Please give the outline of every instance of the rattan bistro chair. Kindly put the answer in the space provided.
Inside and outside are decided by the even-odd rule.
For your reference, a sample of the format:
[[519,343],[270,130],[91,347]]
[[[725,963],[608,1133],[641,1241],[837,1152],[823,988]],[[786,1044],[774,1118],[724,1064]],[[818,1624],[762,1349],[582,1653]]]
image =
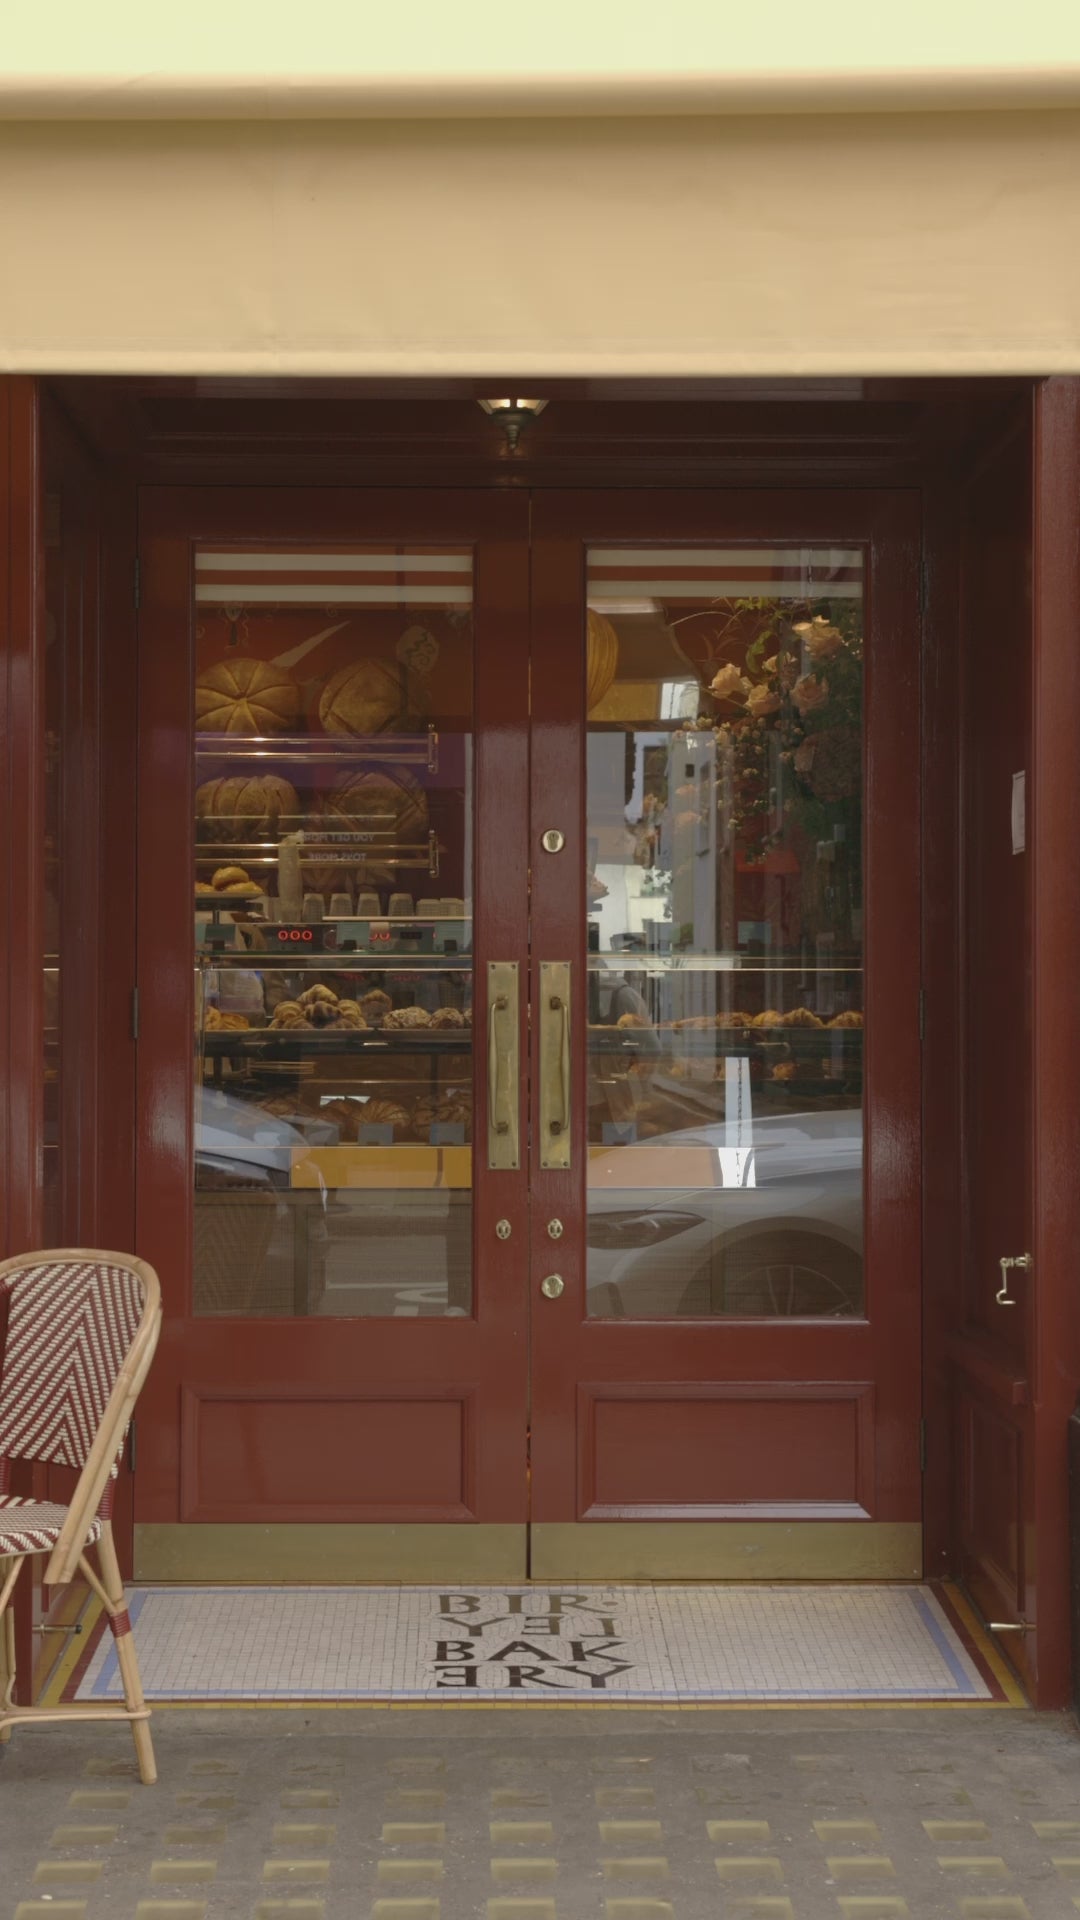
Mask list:
[[[153,1750],[111,1525],[111,1512],[124,1437],[157,1343],[161,1319],[160,1286],[153,1269],[133,1257],[95,1250],[65,1249],[19,1257],[0,1264],[0,1299],[7,1298],[8,1324],[0,1371],[0,1665],[8,1670],[0,1682],[0,1742],[9,1738],[12,1726],[37,1720],[127,1720],[131,1725],[141,1780],[150,1785],[157,1778]],[[124,1706],[14,1707],[15,1649],[13,1594],[25,1558],[49,1554],[43,1580],[51,1587],[69,1582],[79,1571],[102,1601],[113,1633],[124,1694]],[[73,1468],[79,1477],[68,1506],[16,1496],[9,1491],[11,1465],[19,1462]],[[98,1569],[86,1556],[96,1546]]]

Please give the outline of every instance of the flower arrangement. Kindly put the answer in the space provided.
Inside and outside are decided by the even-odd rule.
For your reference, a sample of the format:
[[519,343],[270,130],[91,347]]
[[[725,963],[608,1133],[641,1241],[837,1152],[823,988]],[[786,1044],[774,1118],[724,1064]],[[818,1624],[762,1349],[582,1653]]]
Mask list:
[[796,603],[771,599],[738,599],[724,604],[724,621],[707,645],[708,660],[700,679],[720,660],[707,688],[714,711],[699,713],[696,731],[712,731],[723,754],[724,776],[720,783],[720,805],[746,859],[754,861],[784,842],[791,827],[799,826],[809,839],[825,838],[858,810],[862,772],[863,644],[859,601]]

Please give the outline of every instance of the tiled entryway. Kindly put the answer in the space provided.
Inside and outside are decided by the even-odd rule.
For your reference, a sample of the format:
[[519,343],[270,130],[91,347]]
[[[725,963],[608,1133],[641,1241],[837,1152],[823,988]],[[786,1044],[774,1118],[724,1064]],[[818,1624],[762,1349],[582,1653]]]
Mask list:
[[153,1717],[161,1779],[155,1789],[138,1786],[125,1727],[18,1729],[0,1755],[0,1920],[906,1920],[1075,1920],[1080,1900],[1080,1740],[1062,1715],[807,1707],[694,1713],[377,1710],[162,1710]]
[[[147,1697],[160,1700],[460,1701],[467,1699],[664,1703],[935,1700],[986,1703],[1000,1694],[948,1598],[924,1586],[686,1586],[565,1589],[315,1588],[136,1588],[130,1606]],[[112,1641],[101,1641],[76,1689],[79,1700],[120,1697]]]

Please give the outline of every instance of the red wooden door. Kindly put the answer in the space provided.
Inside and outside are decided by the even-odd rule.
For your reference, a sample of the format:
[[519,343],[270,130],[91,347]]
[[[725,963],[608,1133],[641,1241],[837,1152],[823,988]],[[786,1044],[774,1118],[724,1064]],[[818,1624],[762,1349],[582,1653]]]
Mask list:
[[910,495],[561,495],[533,501],[531,686],[526,502],[510,496],[151,490],[143,502],[139,794],[139,1247],[162,1271],[168,1310],[162,1353],[140,1412],[135,1563],[143,1577],[521,1577],[531,1519],[533,1576],[919,1574],[917,518]]
[[532,1569],[534,1577],[920,1575],[920,1453],[918,505],[912,494],[626,494],[542,496],[533,515],[532,927],[535,1072],[532,1091]]
[[517,1068],[526,1020],[528,679],[526,503],[494,493],[148,491],[141,510],[139,825],[138,1246],[161,1272],[167,1310],[160,1354],[139,1411],[135,1570],[144,1577],[516,1577],[524,1571],[526,1511],[526,1177]]

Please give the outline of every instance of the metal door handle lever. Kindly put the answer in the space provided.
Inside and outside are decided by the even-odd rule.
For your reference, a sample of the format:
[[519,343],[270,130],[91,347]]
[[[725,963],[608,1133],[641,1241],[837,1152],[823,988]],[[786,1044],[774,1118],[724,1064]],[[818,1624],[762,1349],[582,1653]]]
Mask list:
[[1002,1283],[995,1296],[997,1303],[1011,1306],[1019,1303],[1009,1292],[1009,1276],[1011,1271],[1017,1269],[1026,1272],[1033,1267],[1033,1258],[1028,1252],[1018,1256],[1002,1256],[999,1262]]

